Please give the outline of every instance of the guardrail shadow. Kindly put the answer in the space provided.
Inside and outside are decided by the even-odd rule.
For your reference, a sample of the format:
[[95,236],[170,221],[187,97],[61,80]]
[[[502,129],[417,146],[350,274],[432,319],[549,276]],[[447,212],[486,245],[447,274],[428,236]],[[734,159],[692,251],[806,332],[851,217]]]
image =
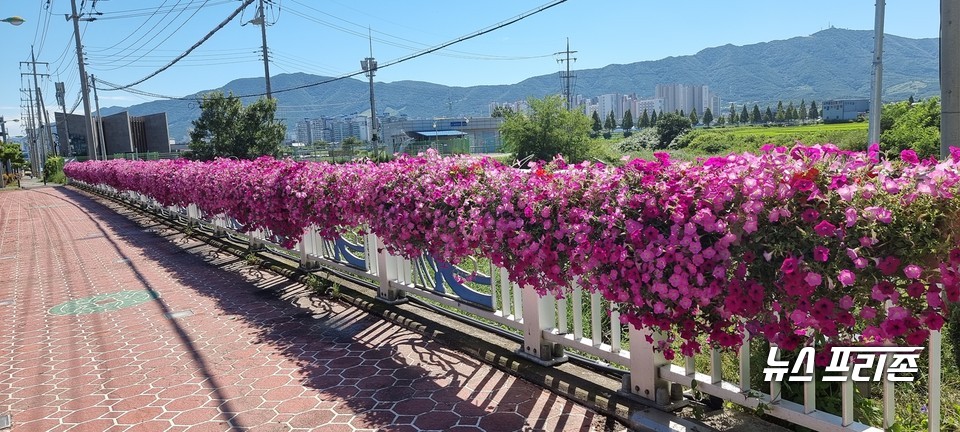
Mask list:
[[[569,414],[575,405],[567,399],[560,403],[556,395],[480,363],[474,359],[394,324],[373,318],[361,310],[330,299],[309,296],[308,287],[252,266],[246,260],[222,251],[212,250],[187,237],[160,227],[154,218],[113,202],[99,200],[67,187],[56,189],[65,199],[82,208],[123,258],[130,259],[116,243],[124,242],[145,258],[131,261],[129,267],[146,290],[170,290],[138,270],[141,265],[158,266],[171,276],[173,283],[214,302],[220,320],[238,321],[252,331],[254,348],[232,353],[209,350],[211,343],[197,339],[217,336],[194,326],[186,329],[175,319],[169,320],[184,350],[189,351],[193,364],[235,430],[244,430],[259,423],[255,415],[248,418],[247,411],[272,405],[271,392],[256,396],[259,390],[235,397],[251,378],[244,370],[234,371],[219,364],[229,358],[280,353],[294,370],[291,374],[281,362],[270,363],[277,369],[254,381],[286,374],[297,379],[280,387],[301,386],[309,390],[299,394],[293,389],[276,403],[297,404],[303,408],[288,421],[313,426],[345,420],[356,426],[391,430],[420,429],[447,429],[459,425],[491,430],[549,429],[554,430],[587,430],[606,420],[590,411],[585,414]],[[162,313],[171,313],[162,295],[156,303]],[[226,331],[229,326],[219,326],[216,321],[203,321]],[[151,225],[157,233],[144,231],[143,225]]]

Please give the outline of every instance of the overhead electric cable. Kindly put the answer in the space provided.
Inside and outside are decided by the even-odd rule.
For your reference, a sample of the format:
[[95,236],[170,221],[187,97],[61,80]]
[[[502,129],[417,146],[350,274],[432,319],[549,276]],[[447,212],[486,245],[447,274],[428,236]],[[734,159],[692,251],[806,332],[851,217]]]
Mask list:
[[255,0],[244,0],[242,4],[230,15],[200,40],[183,53],[164,66],[143,78],[127,85],[115,88],[115,90],[121,90],[126,89],[143,82],[155,76],[169,68],[188,55],[194,50],[200,46],[232,20],[245,8]]
[[[408,61],[437,51],[461,42],[483,35],[512,24],[566,2],[568,0],[556,0],[526,12],[508,20],[501,22],[447,42],[379,65],[377,69],[381,69]],[[303,89],[338,81],[360,75],[366,72],[361,70],[352,73],[314,83],[301,85],[285,89],[273,90],[273,93],[279,93]],[[265,96],[266,92],[253,94],[241,95],[238,97],[252,97]]]

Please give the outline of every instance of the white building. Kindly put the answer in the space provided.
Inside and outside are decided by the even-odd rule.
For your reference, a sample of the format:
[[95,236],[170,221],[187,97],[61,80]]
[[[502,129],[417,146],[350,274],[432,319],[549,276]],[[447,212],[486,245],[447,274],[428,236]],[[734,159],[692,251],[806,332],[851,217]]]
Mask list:
[[694,108],[701,116],[709,107],[714,114],[720,111],[720,98],[710,90],[708,86],[702,85],[676,84],[658,84],[655,88],[655,98],[663,99],[663,110],[669,113],[682,110],[685,114],[689,114]]

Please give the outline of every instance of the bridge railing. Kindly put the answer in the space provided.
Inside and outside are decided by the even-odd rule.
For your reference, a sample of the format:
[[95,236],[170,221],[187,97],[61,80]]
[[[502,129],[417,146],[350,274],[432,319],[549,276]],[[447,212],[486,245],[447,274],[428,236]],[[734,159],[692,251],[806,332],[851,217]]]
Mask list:
[[[309,227],[294,248],[283,248],[272,234],[264,230],[243,232],[243,226],[229,216],[205,214],[194,205],[164,207],[152,198],[133,192],[120,192],[104,185],[87,185],[99,193],[114,196],[164,214],[168,217],[205,227],[213,232],[243,239],[253,247],[268,247],[298,259],[302,268],[309,270],[320,266],[376,282],[378,298],[387,303],[402,302],[407,295],[419,296],[470,317],[498,324],[522,335],[523,341],[517,353],[546,366],[567,361],[566,351],[580,353],[627,372],[622,391],[665,409],[682,397],[680,388],[691,389],[751,409],[757,409],[788,422],[820,431],[880,431],[894,426],[896,409],[895,384],[884,373],[882,384],[882,429],[859,422],[854,416],[855,392],[853,380],[848,379],[841,384],[841,415],[835,415],[817,408],[817,387],[825,384],[814,377],[802,384],[803,402],[797,403],[781,399],[781,383],[770,383],[770,393],[758,391],[751,385],[750,340],[748,335],[737,357],[738,375],[734,382],[723,380],[723,361],[719,349],[708,350],[707,370],[698,370],[694,358],[681,356],[676,363],[668,361],[654,348],[663,335],[621,324],[616,305],[574,283],[563,298],[540,296],[532,289],[523,289],[509,281],[506,269],[490,266],[484,274],[475,263],[472,273],[426,256],[412,260],[390,254],[376,235],[368,234],[330,240],[320,237],[316,226]],[[927,431],[940,431],[942,337],[939,331],[932,331],[928,342],[927,411]]]

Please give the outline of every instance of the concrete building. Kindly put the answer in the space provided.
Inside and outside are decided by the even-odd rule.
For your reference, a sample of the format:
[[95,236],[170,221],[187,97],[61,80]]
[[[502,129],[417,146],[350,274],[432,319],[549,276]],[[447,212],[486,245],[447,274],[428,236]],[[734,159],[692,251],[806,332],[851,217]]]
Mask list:
[[860,116],[869,113],[870,104],[868,99],[840,99],[836,100],[828,100],[823,102],[821,108],[821,117],[824,122],[838,122],[855,120]]
[[[166,113],[159,113],[142,116],[131,116],[126,111],[102,117],[102,135],[104,139],[107,156],[126,153],[141,153],[152,152],[167,153],[171,151]],[[54,113],[57,135],[58,153],[63,156],[88,156],[88,148],[86,140],[86,132],[87,124],[83,115],[65,114],[59,112]]]
[[616,120],[619,124],[625,111],[623,100],[623,96],[619,94],[605,94],[598,97],[597,106],[598,113],[600,116],[601,120],[605,120],[612,111]]
[[[500,151],[502,143],[498,129],[505,119],[498,117],[458,117],[456,118],[444,118],[394,121],[382,123],[384,143],[392,153],[417,153],[428,148],[437,148],[444,153],[492,153]],[[452,148],[461,144],[466,148]]]
[[655,110],[658,114],[664,111],[664,100],[660,98],[654,98],[650,99],[639,99],[634,101],[633,112],[635,117],[639,118],[646,109],[649,117],[651,116]]
[[720,111],[720,97],[712,92],[707,85],[671,84],[658,84],[655,88],[655,98],[663,99],[663,111],[669,113],[682,110],[687,116],[694,108],[701,116],[709,107],[714,114]]

